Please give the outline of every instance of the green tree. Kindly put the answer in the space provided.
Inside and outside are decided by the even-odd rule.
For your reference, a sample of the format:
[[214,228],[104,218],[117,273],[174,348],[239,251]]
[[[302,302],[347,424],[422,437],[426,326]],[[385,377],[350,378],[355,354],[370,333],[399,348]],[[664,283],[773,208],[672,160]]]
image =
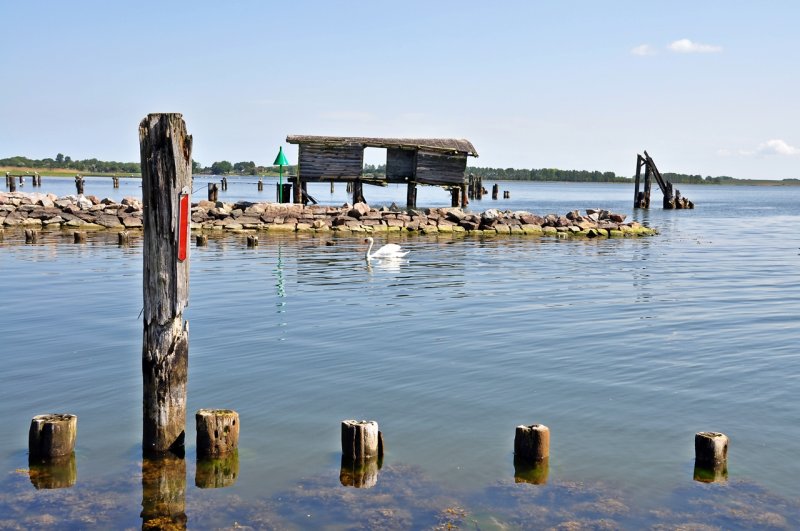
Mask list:
[[233,165],[228,161],[223,160],[223,161],[214,162],[211,167],[211,170],[214,175],[222,175],[230,173],[233,169]]
[[64,162],[64,156],[62,153],[58,153],[56,157],[56,162],[60,164]]

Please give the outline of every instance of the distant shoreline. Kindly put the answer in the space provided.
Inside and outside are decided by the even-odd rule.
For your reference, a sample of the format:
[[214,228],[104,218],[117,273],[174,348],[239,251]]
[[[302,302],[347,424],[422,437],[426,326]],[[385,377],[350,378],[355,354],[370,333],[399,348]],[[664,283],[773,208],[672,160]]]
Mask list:
[[[108,177],[141,178],[141,174],[98,172],[82,172],[71,169],[58,169],[27,167],[0,167],[0,176],[7,172],[14,176],[38,174],[47,177],[58,177],[71,178],[78,174],[87,177]],[[731,179],[721,183],[713,182],[681,183],[674,183],[677,187],[686,185],[709,186],[731,185],[736,186],[800,186],[800,179],[788,180],[748,179]],[[630,184],[634,182],[633,178],[616,177],[614,180],[602,181],[547,180],[519,179],[495,179],[484,177],[487,181],[496,182],[527,182],[552,183],[601,184]],[[260,177],[278,177],[277,173],[268,172],[255,175],[231,174],[224,175],[200,174],[194,176],[211,177],[247,178]]]

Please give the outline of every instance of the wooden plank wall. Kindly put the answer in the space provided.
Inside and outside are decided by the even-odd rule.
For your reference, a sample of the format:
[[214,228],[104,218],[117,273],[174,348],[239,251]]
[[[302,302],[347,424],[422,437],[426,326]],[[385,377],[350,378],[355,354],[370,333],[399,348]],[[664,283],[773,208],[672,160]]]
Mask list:
[[467,158],[466,154],[451,155],[432,152],[427,152],[421,150],[417,152],[416,163],[415,181],[422,184],[437,185],[450,185],[461,184],[465,182],[465,173],[467,162]]
[[392,183],[403,183],[413,179],[414,177],[416,150],[412,150],[395,148],[387,148],[386,172],[387,182]]
[[300,178],[304,181],[327,181],[331,180],[352,181],[360,178],[363,170],[363,146],[322,146],[307,144],[300,144],[299,153],[299,164]]

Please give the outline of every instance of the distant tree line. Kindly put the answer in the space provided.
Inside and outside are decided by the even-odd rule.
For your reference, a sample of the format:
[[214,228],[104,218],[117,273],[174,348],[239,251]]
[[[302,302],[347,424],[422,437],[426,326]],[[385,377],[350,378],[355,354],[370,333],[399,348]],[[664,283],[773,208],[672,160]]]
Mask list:
[[[564,170],[552,168],[532,169],[473,167],[467,167],[467,171],[488,180],[513,180],[536,181],[577,182],[611,182],[628,183],[633,182],[635,176],[628,177],[620,176],[610,171],[605,172],[581,170]],[[715,177],[674,173],[668,172],[661,175],[666,179],[674,184],[727,184],[744,181],[728,176],[721,176]]]
[[0,159],[0,166],[15,167],[23,167],[53,169],[71,169],[77,172],[120,173],[126,173],[137,174],[141,172],[139,163],[130,162],[102,161],[94,158],[81,160],[72,160],[72,158],[61,153],[58,153],[55,158],[31,159],[21,156]]

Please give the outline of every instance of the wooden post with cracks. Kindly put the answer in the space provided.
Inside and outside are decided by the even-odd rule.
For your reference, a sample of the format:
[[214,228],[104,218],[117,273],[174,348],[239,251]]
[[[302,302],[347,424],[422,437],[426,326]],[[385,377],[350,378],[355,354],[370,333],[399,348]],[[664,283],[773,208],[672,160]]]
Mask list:
[[186,392],[189,342],[188,323],[183,321],[183,311],[188,302],[189,280],[189,268],[188,223],[182,231],[179,217],[180,195],[192,192],[191,158],[192,138],[188,135],[181,113],[148,114],[139,126],[142,179],[144,240],[143,245],[143,294],[144,298],[142,366],[143,374],[143,453],[151,455],[163,454],[170,450],[182,453],[184,445],[186,413]]

